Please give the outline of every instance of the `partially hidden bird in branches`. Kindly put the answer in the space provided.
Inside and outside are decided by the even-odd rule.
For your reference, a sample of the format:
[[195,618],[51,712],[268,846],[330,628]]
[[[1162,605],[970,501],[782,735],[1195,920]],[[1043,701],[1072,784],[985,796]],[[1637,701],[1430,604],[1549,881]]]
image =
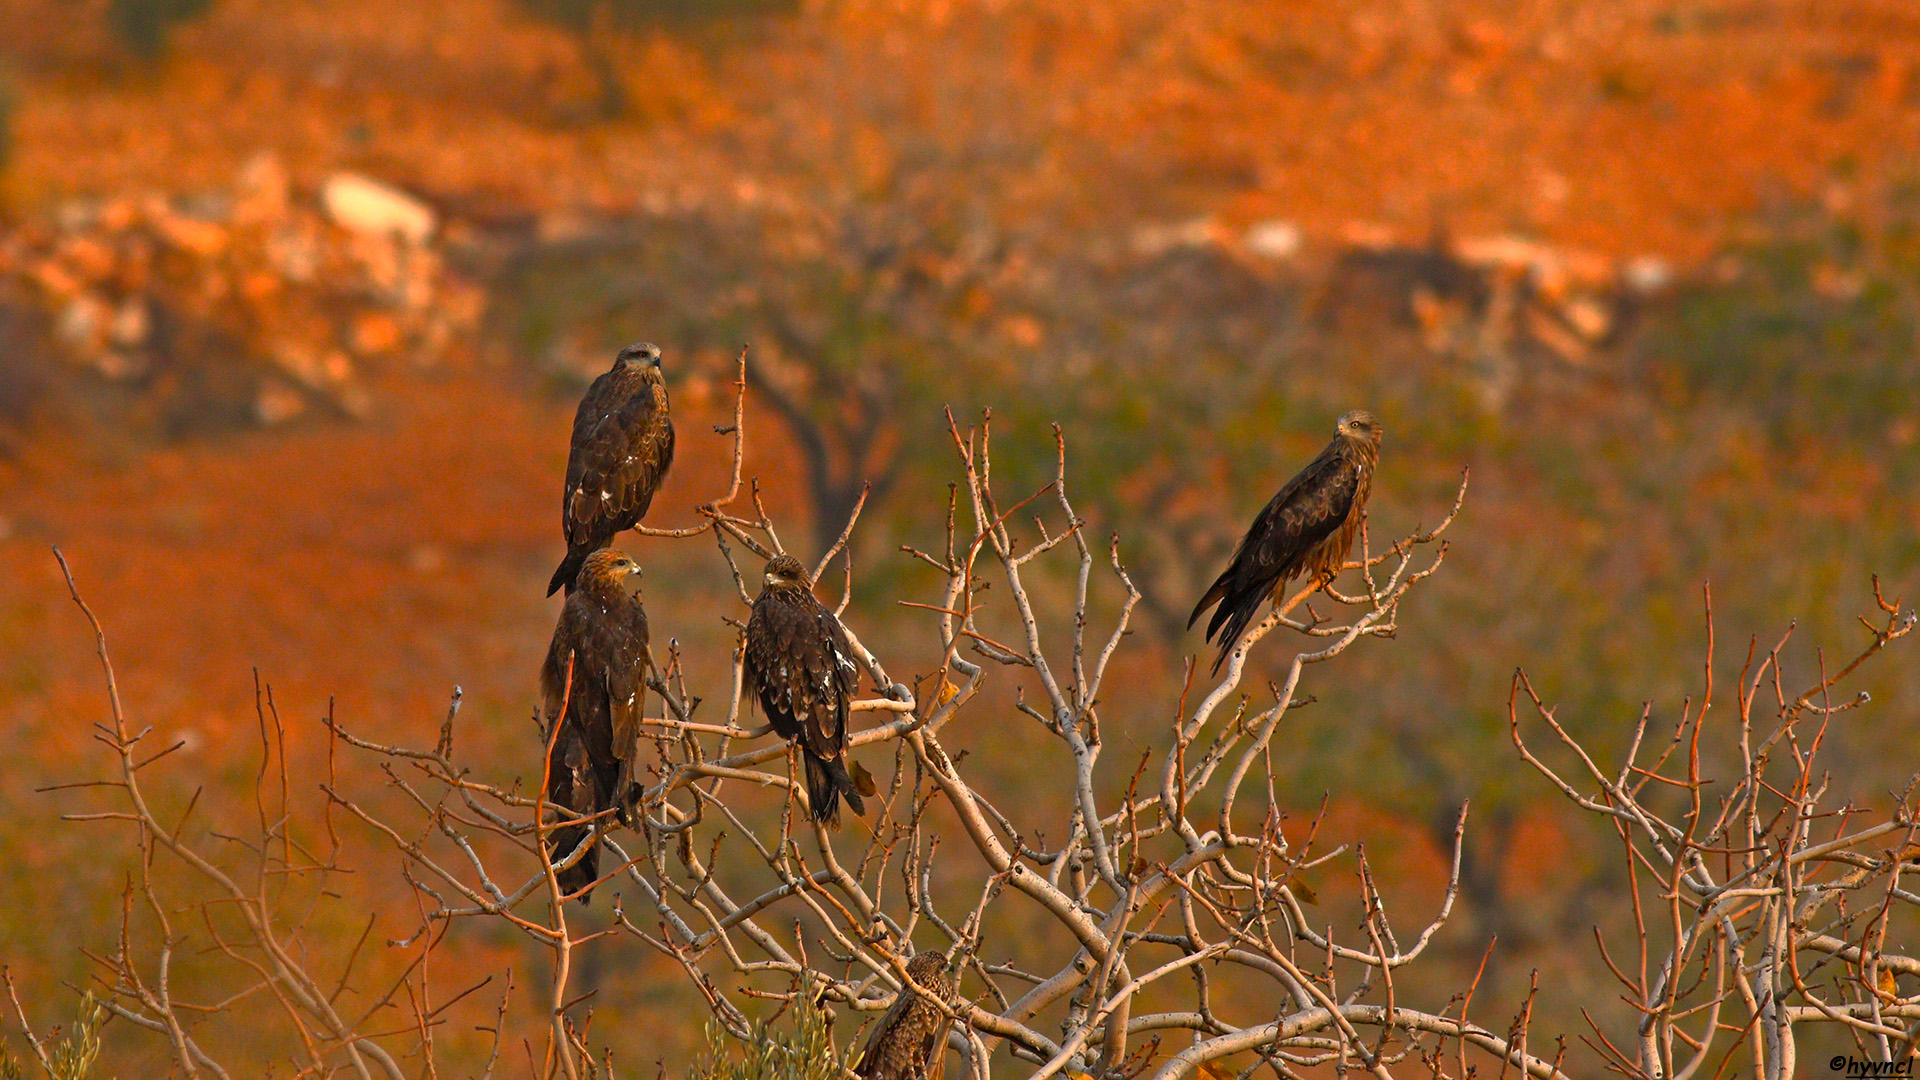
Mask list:
[[[639,723],[645,705],[649,638],[647,616],[631,584],[643,571],[622,551],[606,547],[585,556],[559,617],[541,673],[545,735],[552,743],[544,792],[548,803],[582,817],[613,810],[624,820],[630,812]],[[597,851],[590,847],[577,861],[556,873],[563,894],[578,893],[583,905],[591,899],[583,890],[598,879]],[[556,866],[593,833],[587,825],[575,824],[555,829],[548,838],[548,859]]]
[[1208,642],[1218,635],[1220,650],[1212,669],[1216,675],[1266,600],[1280,605],[1287,582],[1304,574],[1323,588],[1338,574],[1357,536],[1377,463],[1382,430],[1374,415],[1357,409],[1339,417],[1334,438],[1305,468],[1284,484],[1260,512],[1237,547],[1229,564],[1197,603],[1188,622],[1190,628],[1208,608],[1217,605],[1205,631]]
[[571,586],[586,556],[609,545],[618,533],[635,527],[644,518],[673,461],[675,437],[658,346],[642,343],[622,348],[610,369],[592,381],[578,406],[573,423],[562,505],[562,527],[568,553],[551,578],[546,595]]
[[[863,1080],[939,1080],[944,1070],[946,1037],[951,1023],[949,1013],[910,986],[903,986],[892,1005],[872,1031],[853,1072]],[[939,951],[921,950],[907,962],[907,972],[914,982],[939,998],[941,1004],[950,1004],[957,990],[952,961]]]
[[843,798],[856,814],[864,814],[864,804],[844,757],[850,703],[857,687],[859,668],[843,627],[833,612],[817,599],[805,567],[793,556],[778,555],[765,564],[762,590],[753,604],[746,630],[744,665],[744,694],[757,700],[775,732],[799,746],[803,756],[811,817],[819,823],[837,826],[839,801]]

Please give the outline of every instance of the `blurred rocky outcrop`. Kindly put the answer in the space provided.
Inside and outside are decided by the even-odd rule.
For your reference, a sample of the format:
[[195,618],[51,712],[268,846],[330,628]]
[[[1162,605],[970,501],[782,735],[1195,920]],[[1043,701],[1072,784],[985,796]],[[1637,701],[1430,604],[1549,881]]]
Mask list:
[[359,174],[336,173],[313,194],[298,190],[273,155],[255,157],[226,189],[183,194],[152,193],[68,202],[47,216],[18,223],[0,237],[0,276],[46,312],[64,377],[119,397],[168,435],[209,427],[279,424],[309,413],[361,418],[375,407],[378,376],[396,364],[431,365],[461,357],[487,305],[483,287],[448,268],[435,209],[398,188]]

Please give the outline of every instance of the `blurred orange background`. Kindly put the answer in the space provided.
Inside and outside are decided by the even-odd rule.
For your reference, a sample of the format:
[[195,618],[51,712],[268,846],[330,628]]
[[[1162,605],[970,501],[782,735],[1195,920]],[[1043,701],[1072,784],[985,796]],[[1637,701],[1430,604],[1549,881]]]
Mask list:
[[[1498,933],[1491,993],[1510,1011],[1535,967],[1565,973],[1534,1031],[1580,1033],[1579,1008],[1622,1019],[1586,934],[1619,882],[1554,800],[1517,778],[1504,738],[1506,676],[1524,665],[1602,742],[1650,700],[1677,710],[1703,659],[1699,583],[1714,580],[1723,656],[1800,618],[1798,665],[1849,644],[1875,572],[1889,595],[1914,592],[1920,560],[1920,13],[1904,0],[1168,2],[456,0],[416,5],[366,0],[7,0],[0,15],[0,653],[0,853],[7,861],[0,949],[43,1015],[61,1016],[111,932],[125,863],[58,814],[78,801],[32,790],[106,768],[90,729],[104,708],[91,642],[48,550],[60,546],[106,628],[134,720],[186,745],[167,784],[242,797],[255,761],[254,672],[271,686],[312,767],[328,701],[350,730],[428,743],[457,684],[473,751],[503,780],[537,764],[528,716],[556,605],[540,592],[562,549],[554,519],[577,393],[629,339],[662,343],[682,442],[653,523],[680,526],[726,486],[734,356],[752,343],[747,466],[793,547],[816,554],[864,480],[880,484],[857,539],[853,624],[898,633],[905,670],[930,670],[931,627],[892,602],[923,585],[897,547],[937,547],[937,505],[953,475],[940,408],[996,408],[1010,482],[1051,476],[1051,420],[1063,424],[1087,512],[1138,568],[1148,595],[1115,723],[1150,742],[1199,643],[1177,624],[1250,515],[1353,406],[1371,406],[1387,425],[1375,537],[1439,518],[1463,464],[1476,474],[1449,568],[1405,613],[1397,641],[1324,672],[1292,734],[1288,800],[1307,813],[1330,791],[1337,842],[1366,838],[1414,911],[1431,906],[1457,801],[1476,801],[1468,895],[1431,982],[1437,1006]],[[633,539],[658,637],[677,637],[696,676],[719,677],[741,608],[710,542]],[[676,969],[634,948],[603,958],[600,1036],[677,1075],[699,1042],[699,1006]],[[1834,736],[1846,788],[1882,803],[1911,771],[1917,665],[1903,659],[1875,673],[1875,710]],[[976,751],[989,778],[1012,789],[1035,738],[987,706]],[[165,1048],[115,1029],[108,1053],[123,1076],[159,1066]],[[539,961],[504,938],[469,953],[472,968]],[[401,895],[389,852],[363,870]]]

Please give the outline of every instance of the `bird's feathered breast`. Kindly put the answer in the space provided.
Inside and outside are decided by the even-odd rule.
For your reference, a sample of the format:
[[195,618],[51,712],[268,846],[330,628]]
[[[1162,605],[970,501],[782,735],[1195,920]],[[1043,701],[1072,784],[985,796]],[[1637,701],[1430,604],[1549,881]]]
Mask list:
[[[542,669],[542,690],[549,722],[558,717],[564,703],[566,720],[578,726],[591,756],[600,761],[618,760],[644,705],[645,671],[649,637],[646,615],[640,601],[617,586],[603,587],[597,582],[568,596]],[[567,681],[569,657],[572,663],[572,684]]]

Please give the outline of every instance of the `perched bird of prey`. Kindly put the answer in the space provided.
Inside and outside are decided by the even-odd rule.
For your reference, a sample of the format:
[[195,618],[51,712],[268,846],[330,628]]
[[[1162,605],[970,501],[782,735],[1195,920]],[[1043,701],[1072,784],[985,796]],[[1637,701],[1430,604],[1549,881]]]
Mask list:
[[573,423],[562,507],[562,529],[569,551],[550,581],[547,596],[572,583],[587,554],[606,547],[618,533],[634,527],[643,519],[673,460],[675,438],[657,346],[636,343],[621,350],[611,369],[595,379],[580,402]]
[[[624,819],[629,809],[639,721],[645,703],[649,632],[645,610],[627,583],[642,571],[627,555],[613,548],[587,554],[565,602],[540,674],[545,718],[554,747],[547,769],[546,799],[554,805],[583,816],[616,808]],[[560,871],[557,881],[564,892],[573,894],[598,879],[596,851],[590,849],[574,865]],[[588,826],[574,825],[554,830],[548,840],[550,861],[559,862],[592,833]]]
[[1369,412],[1355,410],[1340,416],[1333,441],[1311,462],[1283,486],[1257,516],[1224,571],[1200,599],[1188,621],[1189,628],[1209,606],[1218,605],[1206,629],[1209,642],[1219,633],[1220,653],[1213,666],[1215,674],[1252,621],[1264,599],[1279,604],[1287,581],[1306,574],[1324,587],[1338,573],[1356,537],[1373,478],[1382,433],[1380,425]]
[[[939,1080],[944,1070],[946,1036],[952,1019],[913,988],[905,986],[874,1029],[853,1071],[863,1080]],[[907,970],[914,982],[937,995],[944,1002],[950,1002],[958,989],[948,959],[940,951],[919,951],[907,962]]]
[[763,589],[754,603],[746,631],[744,693],[756,696],[774,731],[799,745],[804,755],[809,804],[815,822],[838,825],[838,802],[843,796],[856,814],[864,814],[864,805],[844,760],[849,701],[857,688],[858,668],[838,618],[813,595],[807,571],[797,559],[782,554],[766,563]]

